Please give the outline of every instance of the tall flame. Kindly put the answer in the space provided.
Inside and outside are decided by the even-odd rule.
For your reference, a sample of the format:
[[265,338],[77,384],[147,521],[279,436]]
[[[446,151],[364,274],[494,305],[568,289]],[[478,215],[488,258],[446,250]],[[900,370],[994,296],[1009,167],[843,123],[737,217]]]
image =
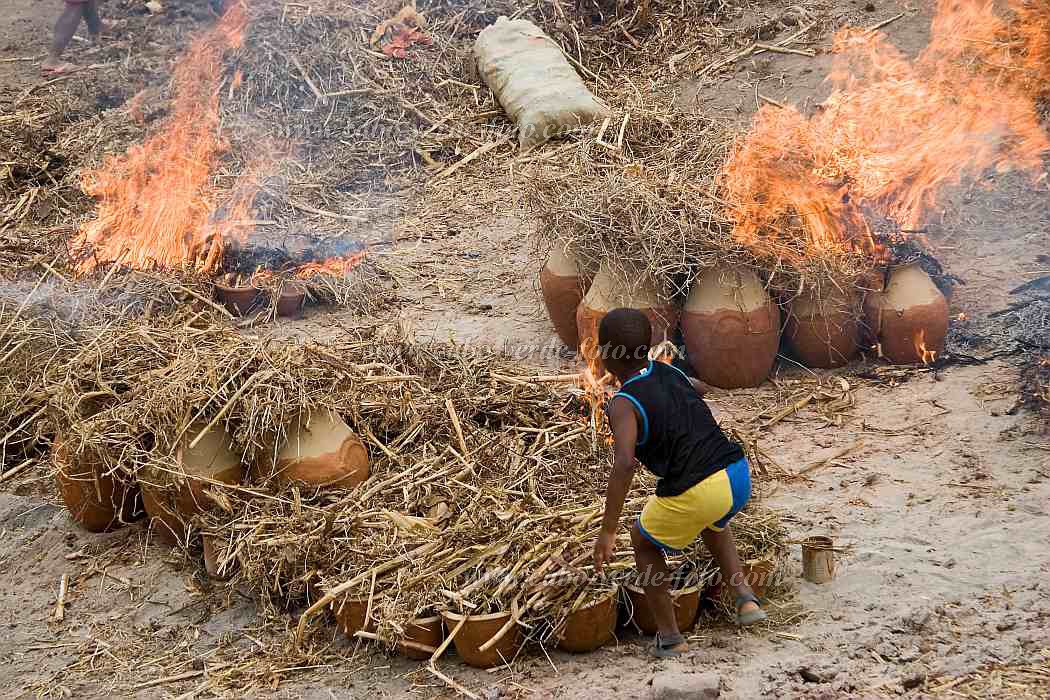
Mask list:
[[[835,39],[836,65],[828,79],[836,90],[810,118],[795,109],[766,106],[757,113],[750,133],[737,144],[720,178],[732,212],[735,238],[760,253],[798,263],[811,256],[848,252],[875,252],[866,214],[872,213],[892,219],[905,230],[918,228],[944,188],[994,167],[998,172],[1014,169],[1045,177],[1040,156],[1050,152],[1050,140],[1041,128],[1033,94],[1016,79],[1003,78],[1001,66],[971,59],[1000,44],[1011,28],[993,12],[993,3],[986,0],[938,0],[930,45],[914,60],[909,60],[880,33],[846,28]],[[1019,25],[1031,33],[1036,14],[1017,12]],[[1025,61],[1045,50],[1032,38]],[[1027,75],[1023,66],[1007,65],[1011,72]],[[1050,21],[1044,15],[1038,19],[1044,28]]]
[[174,69],[172,111],[160,131],[141,144],[132,146],[125,154],[108,158],[99,168],[83,173],[83,189],[98,200],[97,217],[82,228],[75,245],[92,254],[81,266],[85,272],[104,262],[117,262],[134,268],[183,268],[188,265],[201,272],[214,271],[221,261],[223,239],[239,226],[238,220],[248,219],[255,192],[253,186],[241,184],[220,208],[219,197],[210,180],[226,145],[220,137],[220,91],[223,80],[223,53],[241,45],[248,18],[244,3],[231,4],[217,25],[196,39]]

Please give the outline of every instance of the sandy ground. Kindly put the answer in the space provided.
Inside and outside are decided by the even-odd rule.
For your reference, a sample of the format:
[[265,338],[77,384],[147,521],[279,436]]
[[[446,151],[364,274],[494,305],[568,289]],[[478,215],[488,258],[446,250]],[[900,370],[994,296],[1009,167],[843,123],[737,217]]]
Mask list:
[[[821,587],[803,582],[797,546],[783,590],[771,600],[785,624],[744,633],[718,622],[697,627],[691,652],[682,660],[653,662],[636,636],[592,655],[533,657],[491,674],[445,662],[458,682],[487,697],[645,697],[655,672],[719,672],[724,697],[832,698],[952,694],[1002,668],[999,697],[1017,697],[1023,689],[1009,685],[1013,674],[1050,657],[1050,514],[1050,454],[1032,416],[1012,410],[1017,397],[1016,368],[1006,358],[985,365],[909,373],[881,381],[854,378],[857,368],[838,373],[849,382],[856,405],[834,422],[811,408],[764,431],[761,446],[791,473],[861,441],[863,446],[802,478],[765,484],[767,502],[782,509],[792,537],[829,533],[849,552],[841,555],[835,582]],[[292,618],[262,620],[249,596],[211,585],[193,560],[154,544],[141,526],[98,537],[75,529],[45,483],[22,485],[22,495],[0,493],[0,625],[0,661],[6,670],[0,697],[207,697],[205,671],[227,688],[249,687],[251,696],[326,698],[454,696],[417,664],[332,641],[351,661],[314,668],[290,668],[279,654]],[[398,249],[389,257],[400,285],[390,313],[428,337],[519,346],[547,346],[554,338],[536,293],[536,270],[518,219],[496,219],[484,227]],[[966,311],[971,329],[990,335],[997,330],[986,314],[1006,306],[1010,290],[1040,268],[1034,257],[1050,250],[1050,202],[1045,183],[1036,188],[1005,175],[984,187],[956,193],[930,238],[947,267],[966,281],[953,296],[953,312]],[[776,56],[743,66],[720,86],[699,91],[701,102],[745,117],[754,110],[754,83],[775,100],[819,99],[826,63],[797,56]],[[814,377],[784,364],[772,385],[713,398],[720,412],[755,427],[758,414],[813,386]],[[42,53],[51,19],[38,2],[2,0],[9,21],[0,31],[0,59]],[[922,12],[895,22],[887,31],[907,52],[924,42],[926,19]],[[353,316],[329,313],[280,328],[281,333],[326,335]],[[9,85],[36,79],[31,62],[0,63],[0,80]],[[71,577],[63,621],[53,619],[61,575]],[[880,2],[871,24],[917,4]],[[536,362],[569,366],[566,356],[556,353]],[[1032,696],[1050,696],[1050,671]],[[686,104],[699,93],[686,84],[681,93]],[[174,679],[147,688],[136,685],[172,675]],[[864,16],[858,5],[844,3],[844,11]],[[252,668],[238,677],[238,663]]]

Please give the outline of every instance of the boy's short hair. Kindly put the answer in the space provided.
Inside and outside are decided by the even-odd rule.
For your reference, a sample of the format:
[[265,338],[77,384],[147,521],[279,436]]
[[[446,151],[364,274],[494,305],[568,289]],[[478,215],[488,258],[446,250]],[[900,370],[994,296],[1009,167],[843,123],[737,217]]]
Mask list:
[[611,311],[602,319],[598,334],[599,349],[603,358],[616,360],[643,359],[648,355],[652,333],[650,321],[644,313],[636,309],[626,308],[618,308]]

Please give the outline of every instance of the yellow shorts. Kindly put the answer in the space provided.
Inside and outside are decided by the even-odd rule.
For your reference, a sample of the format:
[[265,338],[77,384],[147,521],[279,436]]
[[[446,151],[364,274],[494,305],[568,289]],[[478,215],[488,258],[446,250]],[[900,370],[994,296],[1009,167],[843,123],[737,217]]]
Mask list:
[[724,530],[733,516],[742,509],[750,497],[751,484],[747,459],[741,460],[710,476],[678,496],[668,497],[653,496],[648,502],[638,520],[638,527],[643,536],[664,551],[673,552],[682,551],[695,541],[703,530],[708,529],[718,532]]

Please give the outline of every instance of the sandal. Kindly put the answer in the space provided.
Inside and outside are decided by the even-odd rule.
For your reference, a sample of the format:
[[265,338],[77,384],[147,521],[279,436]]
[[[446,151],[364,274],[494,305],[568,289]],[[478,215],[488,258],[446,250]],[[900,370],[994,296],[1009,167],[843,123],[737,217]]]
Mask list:
[[653,655],[658,658],[674,658],[679,657],[689,649],[688,645],[684,637],[680,633],[673,637],[663,638],[658,632],[654,639],[654,645],[652,648]]
[[737,610],[737,624],[741,626],[749,626],[767,620],[768,616],[766,612],[759,607],[755,610],[747,612],[742,612],[741,609],[746,603],[753,603],[757,606],[760,606],[760,601],[753,593],[737,596],[735,602],[735,606]]

